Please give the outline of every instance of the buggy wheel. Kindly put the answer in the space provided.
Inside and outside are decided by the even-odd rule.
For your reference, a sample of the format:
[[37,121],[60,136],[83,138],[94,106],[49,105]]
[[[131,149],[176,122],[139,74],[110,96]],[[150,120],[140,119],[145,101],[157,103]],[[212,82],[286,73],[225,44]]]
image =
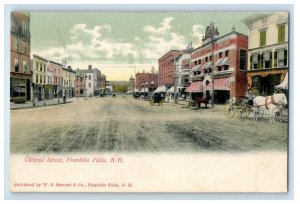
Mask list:
[[243,120],[247,118],[249,116],[250,112],[250,111],[246,104],[240,104],[239,107],[239,112],[240,110],[239,115],[242,120]]
[[225,115],[231,118],[234,117],[235,113],[233,104],[232,106],[231,104],[226,111],[225,114]]

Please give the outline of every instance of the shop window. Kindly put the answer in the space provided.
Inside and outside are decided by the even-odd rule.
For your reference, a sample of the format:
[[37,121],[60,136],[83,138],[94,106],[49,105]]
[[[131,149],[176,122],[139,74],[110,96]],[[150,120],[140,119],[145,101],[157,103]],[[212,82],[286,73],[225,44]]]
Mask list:
[[260,46],[265,46],[266,44],[266,30],[262,30],[261,32],[260,30]]
[[240,50],[240,70],[246,70],[246,59],[247,61],[246,55],[246,51],[244,50]]
[[15,61],[15,72],[19,72],[19,59],[16,58]]
[[285,41],[285,24],[281,24],[283,25],[279,25],[278,28],[278,43],[286,42]]

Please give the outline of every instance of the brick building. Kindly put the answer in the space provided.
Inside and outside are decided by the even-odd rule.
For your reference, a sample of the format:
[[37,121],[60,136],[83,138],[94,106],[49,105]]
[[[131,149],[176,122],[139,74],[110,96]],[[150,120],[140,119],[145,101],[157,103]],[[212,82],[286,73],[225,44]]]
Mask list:
[[11,12],[11,19],[10,42],[10,95],[11,101],[18,102],[23,102],[27,101],[31,99],[31,84],[30,80],[31,75],[30,62],[30,29],[29,31],[30,23],[30,14],[25,12]]
[[55,98],[58,97],[62,97],[63,95],[63,65],[59,63],[53,61],[49,61],[48,68],[47,70],[52,73],[52,75],[53,95]]
[[203,41],[203,45],[195,49],[192,54],[191,61],[192,66],[191,75],[191,80],[192,82],[190,86],[187,90],[189,92],[196,93],[200,96],[210,94],[212,90],[212,72],[214,77],[214,98],[215,102],[223,103],[230,98],[234,97],[245,96],[247,92],[247,80],[246,76],[248,39],[248,37],[235,31],[234,26],[231,32],[220,37],[217,28],[211,23],[206,29],[206,33],[202,40]]
[[158,80],[159,85],[164,85],[169,88],[173,86],[174,84],[175,69],[174,68],[174,59],[180,55],[180,51],[178,50],[171,50],[160,58],[158,60],[159,69]]
[[142,72],[144,73],[137,73],[135,79],[136,77],[136,92],[140,92],[141,94],[145,93],[145,95],[148,95],[149,92],[154,92],[154,91],[158,86],[158,75],[154,73],[148,73]]
[[78,67],[75,75],[75,95],[76,97],[83,96],[84,96],[85,92],[85,85],[86,83],[85,78],[85,74],[81,72],[80,71]]

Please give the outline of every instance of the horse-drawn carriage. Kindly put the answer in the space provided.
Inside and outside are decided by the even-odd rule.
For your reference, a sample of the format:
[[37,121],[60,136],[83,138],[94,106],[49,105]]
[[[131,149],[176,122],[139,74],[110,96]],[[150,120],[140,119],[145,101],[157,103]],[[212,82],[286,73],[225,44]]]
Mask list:
[[252,111],[254,115],[253,118],[255,120],[259,120],[263,118],[264,114],[264,108],[266,108],[269,112],[270,122],[273,123],[275,122],[275,117],[280,116],[280,120],[281,120],[282,110],[287,104],[287,100],[285,94],[283,93],[275,93],[271,96],[258,96],[254,98],[253,103],[246,97],[240,97],[236,100],[233,99],[229,100],[225,106],[225,115],[229,117],[232,117],[237,114],[240,118],[244,120],[245,119],[249,116]]
[[247,119],[251,112],[252,112],[256,115],[258,120],[261,120],[259,119],[263,118],[264,112],[264,110],[260,108],[257,109],[255,113],[254,110],[253,100],[250,100],[246,97],[242,97],[242,96],[237,99],[232,99],[228,100],[225,106],[225,115],[229,117],[233,117],[236,115],[238,115],[242,120]]
[[150,97],[149,102],[150,100],[150,105],[155,105],[157,102],[161,107],[163,104],[164,96],[163,98],[162,93],[158,92],[159,93],[152,93],[154,94]]

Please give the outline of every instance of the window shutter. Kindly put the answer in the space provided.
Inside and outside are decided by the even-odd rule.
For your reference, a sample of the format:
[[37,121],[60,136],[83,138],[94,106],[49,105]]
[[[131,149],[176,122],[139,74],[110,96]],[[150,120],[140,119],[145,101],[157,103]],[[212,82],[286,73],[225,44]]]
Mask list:
[[274,54],[274,67],[277,67],[277,51],[275,51]]
[[284,66],[287,66],[287,50],[284,50]]

